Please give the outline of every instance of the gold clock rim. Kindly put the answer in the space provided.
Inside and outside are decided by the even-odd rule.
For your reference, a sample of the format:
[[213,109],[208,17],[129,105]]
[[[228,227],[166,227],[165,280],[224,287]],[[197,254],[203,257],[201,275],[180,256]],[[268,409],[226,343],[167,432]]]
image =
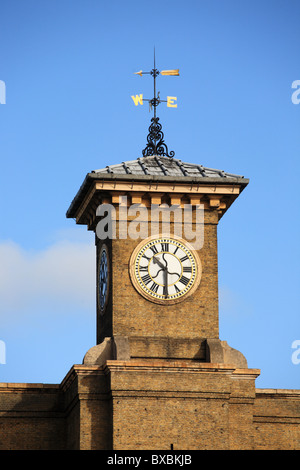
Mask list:
[[[131,281],[136,291],[146,299],[154,303],[159,304],[164,306],[168,306],[176,304],[186,300],[186,299],[192,295],[199,286],[201,280],[202,274],[202,266],[200,258],[197,252],[189,242],[181,237],[172,234],[163,234],[159,235],[153,235],[142,240],[135,248],[132,253],[130,257],[129,266],[129,272]],[[167,238],[176,240],[183,244],[192,254],[195,260],[197,271],[196,276],[194,282],[192,286],[187,293],[176,299],[158,299],[152,296],[146,292],[141,288],[139,283],[136,278],[135,271],[135,260],[142,247],[148,243],[153,240],[159,240],[163,238]]]

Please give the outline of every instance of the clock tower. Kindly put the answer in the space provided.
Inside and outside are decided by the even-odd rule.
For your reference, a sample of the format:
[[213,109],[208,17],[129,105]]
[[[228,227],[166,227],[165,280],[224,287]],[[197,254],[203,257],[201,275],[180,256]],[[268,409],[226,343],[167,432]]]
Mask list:
[[[299,449],[299,391],[255,389],[255,380],[261,371],[249,368],[243,354],[230,346],[219,336],[217,231],[220,220],[249,183],[244,177],[176,159],[173,151],[169,152],[163,138],[162,128],[156,115],[156,108],[162,101],[156,91],[156,76],[179,76],[179,70],[159,70],[155,68],[149,72],[139,71],[138,75],[150,74],[154,80],[154,98],[147,100],[141,95],[131,96],[136,107],[148,101],[154,112],[142,157],[88,172],[66,215],[95,233],[96,267],[96,339],[84,356],[82,363],[73,365],[60,384],[0,384],[0,402],[2,434],[1,448],[40,449],[99,450],[128,450],[137,452],[137,467],[146,454],[138,454],[140,450],[153,450],[157,463],[191,463],[192,454],[176,453],[182,450],[204,450]],[[114,453],[105,463],[127,463],[120,454]],[[176,107],[176,97],[167,97],[167,106]]]
[[248,184],[248,180],[241,176],[182,161],[173,157],[158,155],[150,155],[89,172],[68,210],[67,216],[95,233],[97,265],[97,336],[95,344],[86,353],[79,371],[85,376],[98,377],[90,405],[81,405],[88,409],[92,419],[101,422],[94,448],[105,449],[206,449],[253,448],[252,422],[255,393],[255,380],[259,373],[258,369],[249,369],[245,357],[219,338],[217,229],[219,221]]
[[[67,215],[94,232],[97,262],[97,343],[87,351],[80,369],[82,387],[80,411],[89,415],[83,421],[98,429],[93,434],[93,448],[126,450],[157,449],[208,449],[253,448],[253,407],[255,395],[255,379],[259,373],[256,369],[248,369],[245,357],[219,338],[217,231],[219,221],[248,184],[244,177],[176,159],[173,151],[169,152],[163,138],[162,127],[156,114],[156,108],[162,101],[156,91],[156,79],[157,75],[178,76],[179,70],[157,71],[154,58],[154,68],[149,72],[140,71],[138,75],[151,74],[154,80],[154,98],[147,100],[154,113],[142,157],[96,170],[88,174],[69,208]],[[91,448],[91,443],[86,443],[86,431],[82,429],[82,447]],[[143,95],[132,96],[135,105],[143,104]],[[167,105],[176,106],[174,97],[168,97]],[[92,394],[87,394],[87,380]]]
[[111,348],[111,357],[117,353],[118,343],[126,358],[136,359],[195,360],[205,362],[217,344],[222,354],[225,346],[219,341],[218,298],[217,230],[219,220],[249,182],[244,177],[227,173],[165,156],[149,156],[111,166],[89,173],[66,215],[75,219],[78,224],[84,224],[95,233],[97,264],[97,344],[102,345],[88,353],[85,360],[89,361],[92,354],[99,354],[97,360],[99,364],[107,355],[107,348]]

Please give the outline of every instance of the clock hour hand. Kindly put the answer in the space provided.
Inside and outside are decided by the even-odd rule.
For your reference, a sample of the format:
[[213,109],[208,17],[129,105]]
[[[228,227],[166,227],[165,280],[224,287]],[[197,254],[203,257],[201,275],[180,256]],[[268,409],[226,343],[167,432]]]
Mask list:
[[[153,262],[157,264],[162,268],[163,272],[164,283],[163,290],[163,295],[166,297],[168,297],[168,275],[167,264],[165,267],[154,255],[153,257]],[[165,258],[164,260],[166,261]]]
[[154,255],[153,257],[153,262],[157,264],[164,270],[165,270],[166,266],[164,266]]

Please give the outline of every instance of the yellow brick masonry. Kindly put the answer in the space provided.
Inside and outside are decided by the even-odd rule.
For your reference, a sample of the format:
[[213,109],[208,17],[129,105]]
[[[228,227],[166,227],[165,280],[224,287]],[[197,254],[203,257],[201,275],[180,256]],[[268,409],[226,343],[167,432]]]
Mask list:
[[0,418],[1,434],[0,449],[156,449],[170,449],[171,443],[175,450],[212,449],[300,449],[299,431],[300,427],[300,390],[255,390],[255,379],[260,371],[256,369],[238,369],[229,365],[180,361],[148,360],[112,361],[100,366],[74,365],[60,385],[34,384],[0,384]]

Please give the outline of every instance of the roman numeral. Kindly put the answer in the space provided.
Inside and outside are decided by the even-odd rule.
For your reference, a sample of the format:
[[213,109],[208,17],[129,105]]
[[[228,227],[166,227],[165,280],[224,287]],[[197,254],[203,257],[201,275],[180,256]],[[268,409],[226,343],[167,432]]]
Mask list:
[[180,289],[175,285],[177,284],[174,285],[176,292],[176,293],[180,292]]
[[187,255],[181,258],[180,259],[181,262],[185,262],[184,261],[188,260],[188,256]]
[[172,253],[175,255],[179,247],[177,246],[174,252]]
[[140,272],[148,272],[148,266],[140,266],[139,268]]
[[155,245],[151,246],[150,247],[150,248],[152,251],[154,255],[158,253],[158,251]]
[[161,243],[163,253],[164,252],[168,252],[169,250],[169,243]]
[[144,283],[145,284],[147,285],[151,280],[151,278],[149,274],[146,275],[141,278]]
[[183,267],[183,272],[186,272],[191,273],[192,271],[192,267]]
[[178,282],[180,282],[186,286],[189,282],[191,280],[189,279],[184,276],[182,276],[179,280]]
[[157,293],[159,286],[160,285],[156,284],[153,280],[153,284],[150,286],[150,290],[155,293]]

